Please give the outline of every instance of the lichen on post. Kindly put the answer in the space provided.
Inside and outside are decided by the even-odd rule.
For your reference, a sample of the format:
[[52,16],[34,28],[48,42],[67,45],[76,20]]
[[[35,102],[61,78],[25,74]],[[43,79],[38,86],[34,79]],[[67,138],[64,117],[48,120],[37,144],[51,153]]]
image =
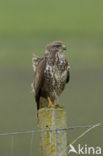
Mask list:
[[66,119],[66,113],[64,109],[65,108],[48,108],[47,107],[39,109],[38,114],[38,127],[41,131],[40,132],[40,148],[41,156],[62,156],[61,153],[64,156],[67,156],[67,150],[66,152],[63,153],[64,152],[67,146],[67,130],[60,130],[67,128]]

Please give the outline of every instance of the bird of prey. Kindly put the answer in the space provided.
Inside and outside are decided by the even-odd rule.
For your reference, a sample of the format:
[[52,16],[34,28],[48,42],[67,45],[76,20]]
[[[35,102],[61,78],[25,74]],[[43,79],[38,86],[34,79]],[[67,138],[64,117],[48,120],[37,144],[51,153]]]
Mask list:
[[55,41],[50,44],[49,43],[46,47],[46,49],[43,57],[34,56],[32,61],[33,63],[34,75],[33,88],[35,96],[35,100],[37,105],[37,110],[40,109],[40,99],[41,97],[45,98],[48,102],[48,107],[53,107],[55,108],[57,106],[55,100],[56,102],[57,97],[62,93],[65,87],[66,83],[68,83],[70,79],[70,66],[65,56],[64,55],[66,48],[65,44],[63,42],[59,41]]

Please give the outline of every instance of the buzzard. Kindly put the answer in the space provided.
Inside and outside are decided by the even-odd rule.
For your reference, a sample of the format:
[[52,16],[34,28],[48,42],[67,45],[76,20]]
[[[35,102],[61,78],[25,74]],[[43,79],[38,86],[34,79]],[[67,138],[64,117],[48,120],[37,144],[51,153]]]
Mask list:
[[64,43],[60,41],[56,41],[49,44],[46,47],[46,49],[44,54],[45,55],[41,57],[35,56],[33,57],[33,61],[34,77],[33,88],[35,95],[35,100],[37,104],[37,110],[41,108],[40,103],[40,98],[43,98],[47,100],[48,102],[48,107],[55,107],[57,106],[55,102],[57,98],[63,91],[65,87],[66,83],[68,83],[70,79],[70,66],[64,55],[64,51],[66,50],[66,47]]

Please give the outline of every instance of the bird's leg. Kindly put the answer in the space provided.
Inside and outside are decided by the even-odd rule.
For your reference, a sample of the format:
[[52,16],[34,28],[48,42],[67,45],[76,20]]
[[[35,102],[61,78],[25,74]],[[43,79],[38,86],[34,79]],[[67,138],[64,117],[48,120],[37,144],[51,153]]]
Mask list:
[[48,107],[51,108],[49,107],[55,108],[56,106],[56,104],[54,102],[53,104],[51,100],[48,96]]

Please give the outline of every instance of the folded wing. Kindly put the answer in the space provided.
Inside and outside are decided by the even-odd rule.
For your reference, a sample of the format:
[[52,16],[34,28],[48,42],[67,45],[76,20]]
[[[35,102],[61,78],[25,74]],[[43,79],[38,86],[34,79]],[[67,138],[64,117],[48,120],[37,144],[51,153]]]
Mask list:
[[38,63],[37,61],[38,65],[36,64],[34,81],[33,86],[35,93],[35,98],[37,105],[37,109],[39,109],[39,102],[41,94],[41,89],[43,84],[44,76],[44,72],[46,61],[44,56],[43,59],[42,57],[39,61],[38,59]]

